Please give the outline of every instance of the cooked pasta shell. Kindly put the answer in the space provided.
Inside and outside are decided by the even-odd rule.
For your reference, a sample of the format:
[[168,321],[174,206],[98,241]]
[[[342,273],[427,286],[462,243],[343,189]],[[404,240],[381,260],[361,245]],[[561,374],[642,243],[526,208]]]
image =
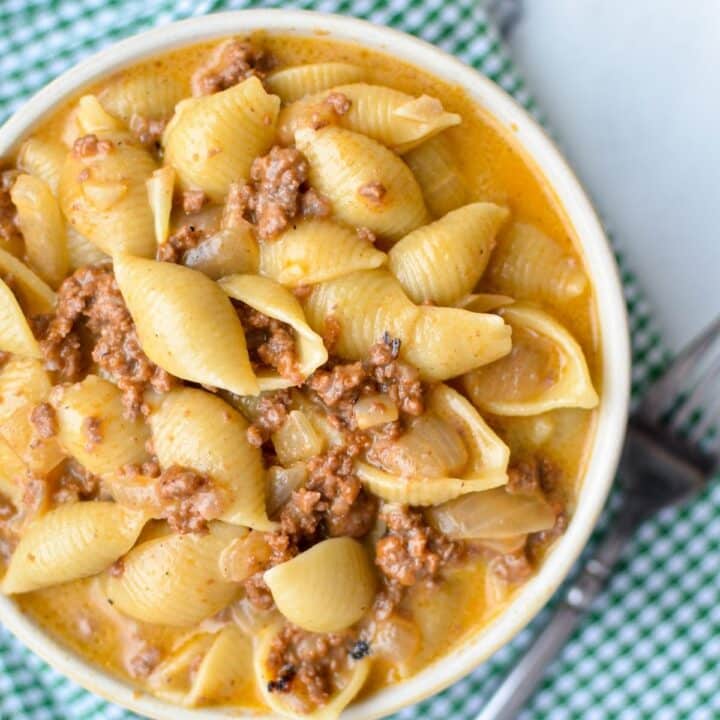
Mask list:
[[387,256],[357,234],[354,230],[326,219],[308,219],[295,224],[272,241],[262,243],[260,250],[260,273],[286,286],[294,287],[326,281],[354,271],[377,268],[387,263]]
[[443,380],[455,377],[507,355],[511,350],[511,329],[498,315],[476,313],[458,308],[419,306],[419,316],[408,341],[401,351],[401,356],[419,369],[423,379],[430,381]]
[[23,405],[16,410],[0,424],[0,434],[8,444],[27,466],[29,471],[40,476],[47,474],[61,462],[65,456],[57,438],[53,436],[48,438],[39,437],[31,420],[31,415],[34,405]]
[[535,415],[552,409],[564,407],[593,408],[598,405],[598,396],[593,386],[582,348],[567,330],[549,314],[531,305],[518,303],[498,311],[512,328],[512,353],[488,366],[475,370],[463,378],[464,387],[470,398],[479,408],[498,415]]
[[171,263],[159,262],[123,255],[115,258],[114,268],[117,282],[136,326],[142,348],[152,361],[170,373],[183,379],[229,390],[238,394],[257,394],[258,386],[250,365],[242,326],[227,296],[219,286],[200,272]]
[[133,546],[145,522],[143,514],[122,507],[111,502],[93,502],[72,503],[59,506],[33,522],[24,534],[11,558],[7,573],[2,583],[2,591],[9,594],[26,592],[94,575],[104,570]]
[[209,476],[227,492],[229,504],[221,517],[228,522],[265,530],[275,527],[267,518],[265,508],[265,480],[260,451],[248,443],[246,432],[249,424],[240,414],[218,397],[199,389],[181,388],[168,394],[160,407],[150,418],[154,449],[162,468],[178,465],[192,468]]
[[342,357],[353,359],[365,358],[372,345],[380,341],[387,332],[391,337],[400,339],[402,348],[412,339],[418,310],[405,295],[398,281],[385,269],[357,271],[316,285],[305,305],[306,316],[311,327],[322,335],[326,335],[330,323],[335,322],[340,330],[335,350]]
[[90,265],[96,265],[110,262],[111,258],[85,237],[79,233],[76,229],[68,225],[66,228],[66,243],[68,252],[70,268],[73,270]]
[[281,624],[274,624],[263,629],[259,634],[255,649],[254,660],[255,678],[263,699],[272,712],[282,717],[292,718],[296,720],[337,720],[343,711],[360,691],[368,678],[371,665],[371,658],[367,657],[351,663],[350,671],[345,683],[338,693],[329,699],[327,703],[310,712],[304,712],[292,703],[292,696],[276,692],[271,692],[269,683],[275,679],[267,661],[275,638],[282,628]]
[[193,635],[178,647],[155,668],[148,679],[148,685],[158,696],[172,701],[181,704],[192,684],[192,678],[197,668],[217,637],[210,633],[198,633]]
[[[304,312],[299,302],[291,292],[271,279],[256,275],[243,275],[235,274],[219,280],[220,286],[229,296],[246,304],[267,316],[278,320],[290,326],[294,331],[298,361],[298,370],[303,379],[308,377],[321,365],[327,361],[328,354],[322,339],[307,323]],[[298,383],[282,377],[274,368],[257,372],[257,379],[260,390],[274,390],[289,387]]]
[[185,254],[183,261],[185,265],[203,273],[212,279],[216,279],[237,273],[257,273],[259,266],[259,247],[250,223],[241,225],[223,228],[211,235]]
[[588,286],[587,278],[578,259],[565,251],[561,245],[531,225],[516,222],[501,238],[488,269],[488,277],[497,290],[523,300],[544,300],[559,305],[583,294]]
[[41,278],[56,289],[68,273],[69,264],[64,220],[57,202],[49,186],[41,179],[29,174],[20,174],[11,188],[11,199],[17,210],[17,221],[24,237],[26,257],[29,263]]
[[405,291],[414,302],[419,303],[430,301],[437,305],[453,305],[473,289],[484,272],[495,244],[496,233],[509,214],[506,209],[491,203],[472,203],[449,213],[439,220],[416,229],[396,244],[389,252],[389,268],[399,280]]
[[252,161],[267,152],[272,144],[280,101],[279,97],[266,93],[258,77],[253,77],[216,94],[184,100],[180,103],[164,134],[165,161],[176,169],[181,186],[185,189],[200,188],[214,201],[222,202],[232,182],[247,179]]
[[327,127],[317,131],[305,128],[297,131],[295,138],[297,146],[307,157],[310,163],[310,182],[321,193],[331,200],[335,217],[348,224],[357,227],[366,227],[389,241],[397,240],[426,222],[428,218],[421,191],[412,173],[399,157],[375,140],[342,128]]
[[397,152],[402,153],[407,151],[447,128],[461,123],[461,117],[457,114],[446,112],[438,99],[424,95],[416,97],[385,86],[356,83],[333,88],[331,92],[337,92],[346,96],[350,102],[349,111],[339,117],[340,126],[368,136]]
[[46,400],[51,390],[51,385],[49,377],[41,360],[19,356],[12,356],[0,370],[0,421],[6,420],[19,408],[28,405],[36,405]]
[[444,133],[430,139],[405,154],[404,159],[412,171],[421,188],[427,206],[435,217],[440,217],[468,202],[469,192],[454,155],[451,142]]
[[356,65],[343,62],[320,62],[281,69],[270,74],[266,79],[266,85],[269,91],[280,97],[284,103],[291,103],[306,96],[314,94],[341,84],[352,83],[362,80],[366,73],[364,69]]
[[173,195],[175,179],[175,172],[172,167],[164,166],[153,172],[151,176],[146,182],[149,204],[153,215],[155,236],[156,242],[158,246],[162,244],[167,240],[173,201]]
[[81,158],[74,152],[69,154],[62,171],[59,188],[60,205],[69,223],[80,233],[109,255],[124,252],[150,257],[155,253],[154,222],[145,183],[157,167],[156,162],[147,150],[134,143],[124,134],[103,133],[100,138],[113,143],[112,150]]
[[0,249],[0,277],[12,277],[13,290],[22,308],[27,315],[43,314],[52,313],[54,309],[56,296],[52,289],[22,262],[5,250]]
[[18,168],[45,182],[51,190],[53,194],[57,196],[60,176],[67,154],[67,149],[62,143],[43,137],[33,136],[24,141],[18,153],[17,164]]
[[282,614],[295,625],[313,632],[338,632],[351,626],[360,619],[371,606],[375,595],[376,579],[366,549],[357,541],[346,536],[322,541],[288,561],[275,566],[264,573],[263,578],[270,589],[276,605]]
[[20,507],[24,494],[24,490],[23,479],[27,470],[26,466],[17,454],[2,436],[0,436],[0,496],[4,496],[12,501],[16,507]]
[[59,386],[51,392],[51,403],[55,409],[58,426],[58,438],[63,448],[91,472],[100,476],[111,475],[124,465],[141,463],[149,458],[144,446],[150,435],[149,428],[142,419],[130,420],[125,417],[121,391],[114,384],[95,375],[88,375],[83,381],[71,385]]
[[106,110],[129,126],[134,114],[144,118],[161,120],[170,118],[177,103],[190,95],[190,83],[186,75],[179,73],[161,73],[152,68],[134,70],[117,75],[105,85],[97,98]]
[[80,98],[76,107],[75,120],[75,124],[78,131],[78,137],[89,134],[93,134],[122,132],[126,130],[125,124],[115,116],[107,112],[99,100],[96,95],[88,94]]
[[132,549],[124,558],[124,572],[118,577],[109,574],[103,578],[103,590],[109,602],[123,614],[143,622],[179,627],[189,627],[214,614],[229,604],[237,593],[237,585],[224,581],[220,574],[218,559],[223,549],[241,529],[213,522],[207,534],[173,534],[144,542]]
[[[438,384],[431,391],[427,400],[427,410],[452,427],[461,437],[466,449],[466,460],[461,473],[454,477],[434,477],[392,474],[384,471],[366,462],[357,463],[356,471],[358,476],[371,492],[387,501],[422,506],[438,504],[467,493],[486,490],[503,485],[507,482],[507,468],[510,450],[492,430],[468,401],[458,392],[443,384]],[[440,432],[425,438],[426,454],[439,456],[442,461],[454,449],[443,442]]]
[[513,304],[515,302],[513,298],[509,296],[499,294],[481,293],[469,294],[456,302],[454,306],[475,312],[485,313],[490,312],[502,307]]
[[15,296],[8,286],[0,278],[0,307],[2,311],[0,315],[0,350],[26,357],[41,359],[42,353],[22,310]]
[[240,631],[235,625],[227,625],[216,636],[211,646],[198,667],[189,692],[184,703],[191,706],[226,704],[232,703],[237,708],[236,701],[238,697],[246,698],[255,696],[255,679],[253,673],[253,648],[251,639]]

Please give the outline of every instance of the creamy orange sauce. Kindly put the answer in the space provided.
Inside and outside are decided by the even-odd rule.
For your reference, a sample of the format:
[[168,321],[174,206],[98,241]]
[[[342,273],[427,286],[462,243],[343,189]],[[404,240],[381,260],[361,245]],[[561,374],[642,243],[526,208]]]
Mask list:
[[[425,93],[439,98],[447,110],[462,115],[462,124],[446,132],[457,152],[460,168],[474,200],[489,200],[509,208],[514,220],[531,223],[579,257],[577,238],[552,189],[518,145],[511,127],[504,127],[467,97],[463,90],[382,53],[320,37],[304,38],[268,34],[257,37],[278,59],[280,67],[328,60],[355,63],[367,69],[368,82],[385,84],[414,95]],[[19,607],[67,645],[116,676],[128,679],[125,664],[127,655],[143,643],[157,647],[164,656],[180,645],[188,632],[128,620],[106,605],[92,578],[18,596]],[[478,632],[505,607],[515,590],[486,580],[486,565],[481,561],[453,574],[444,585],[431,592],[417,585],[405,603],[414,606],[429,628],[412,668],[413,673]],[[581,481],[594,434],[595,412],[569,409],[545,413],[553,425],[552,436],[540,444],[543,454],[561,469],[571,508]],[[601,368],[594,292],[592,288],[577,300],[552,310],[577,339],[585,354],[596,389],[601,392]],[[524,457],[537,446],[537,418],[488,417],[488,421],[510,447],[514,457]],[[188,77],[207,54],[209,45],[184,49],[150,61],[126,73],[145,71],[150,65],[155,73]],[[376,660],[362,695],[370,694],[400,678],[392,663]],[[57,138],[70,110],[71,102],[36,132],[41,136]],[[236,704],[256,709],[263,707],[258,697],[244,695],[232,699]],[[480,291],[496,291],[487,281],[480,281]],[[104,83],[82,90],[98,92]]]

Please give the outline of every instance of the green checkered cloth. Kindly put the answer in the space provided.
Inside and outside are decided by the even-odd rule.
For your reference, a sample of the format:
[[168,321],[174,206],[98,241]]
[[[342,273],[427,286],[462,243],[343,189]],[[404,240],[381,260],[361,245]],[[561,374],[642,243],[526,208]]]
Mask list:
[[[548,670],[545,682],[520,720],[685,719],[702,720],[720,718],[719,662],[720,642],[720,487],[715,485],[688,507],[666,511],[643,527],[613,577],[608,592],[595,604],[592,614]],[[255,5],[295,7],[350,14],[413,33],[460,57],[502,86],[537,116],[537,110],[477,0],[300,0],[296,2],[223,0],[0,0],[0,119],[8,115],[45,83],[89,54],[121,38],[180,18]],[[55,672],[0,627],[0,720],[131,720],[135,715],[93,696]],[[395,720],[472,720],[494,687],[521,654],[546,617],[547,610],[506,647],[450,689],[395,716]],[[660,369],[666,357],[633,273],[619,255],[631,323],[634,354],[633,385],[635,396]]]

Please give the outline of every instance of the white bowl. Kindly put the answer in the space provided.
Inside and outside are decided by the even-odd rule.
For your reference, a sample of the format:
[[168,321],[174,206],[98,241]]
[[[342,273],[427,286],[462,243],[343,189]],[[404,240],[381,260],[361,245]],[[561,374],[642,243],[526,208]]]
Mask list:
[[[262,29],[310,36],[320,31],[335,39],[356,42],[391,54],[449,82],[457,84],[507,128],[512,128],[516,139],[544,175],[574,227],[596,291],[602,344],[602,396],[593,450],[574,515],[565,534],[555,544],[551,559],[518,593],[506,610],[472,639],[409,680],[387,688],[351,707],[343,717],[347,720],[374,720],[430,696],[465,675],[514,637],[536,615],[564,579],[583,548],[597,520],[611,486],[623,440],[628,410],[630,362],[626,312],[617,268],[605,234],[586,195],[560,153],[538,125],[511,97],[484,76],[433,46],[408,35],[352,18],[310,12],[266,9],[217,14],[192,19],[156,29],[118,43],[76,66],[40,91],[0,128],[0,157],[9,154],[18,142],[65,100],[77,93],[79,89],[120,69],[169,50],[216,37]],[[53,667],[93,692],[138,713],[162,720],[196,720],[202,718],[237,718],[237,714],[217,709],[187,710],[143,694],[91,664],[49,637],[36,623],[24,616],[10,599],[0,596],[0,616],[4,625]]]

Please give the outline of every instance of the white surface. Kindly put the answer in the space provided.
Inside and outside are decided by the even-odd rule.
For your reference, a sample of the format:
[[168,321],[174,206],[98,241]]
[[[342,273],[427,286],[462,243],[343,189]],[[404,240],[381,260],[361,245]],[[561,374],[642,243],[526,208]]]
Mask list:
[[666,341],[673,348],[679,347],[720,311],[720,232],[717,220],[720,203],[720,0],[524,0],[524,11],[509,40],[513,55],[556,135],[563,150],[636,271],[656,312]]
[[[455,59],[411,37],[353,19],[289,11],[255,10],[200,17],[160,28],[127,39],[89,59],[51,83],[20,109],[0,130],[0,156],[59,103],[96,78],[103,77],[125,65],[170,48],[240,31],[247,32],[260,28],[314,34],[322,27],[335,37],[391,50],[401,59],[424,68],[467,89],[470,95],[507,126],[516,125],[516,136],[544,172],[583,240],[583,249],[603,302],[600,309],[600,330],[603,337],[603,390],[594,447],[576,509],[568,529],[553,548],[553,563],[547,563],[519,591],[506,610],[466,644],[417,675],[353,706],[347,713],[348,720],[372,720],[435,693],[466,674],[516,634],[542,608],[564,578],[586,544],[612,483],[623,438],[627,412],[629,368],[625,310],[619,281],[601,228],[584,194],[566,164],[537,126],[496,85]],[[145,715],[166,720],[198,720],[196,713],[135,692],[131,687],[99,670],[49,637],[7,597],[0,596],[0,614],[6,627],[49,663],[93,692]],[[202,718],[230,718],[223,709],[203,710]]]

